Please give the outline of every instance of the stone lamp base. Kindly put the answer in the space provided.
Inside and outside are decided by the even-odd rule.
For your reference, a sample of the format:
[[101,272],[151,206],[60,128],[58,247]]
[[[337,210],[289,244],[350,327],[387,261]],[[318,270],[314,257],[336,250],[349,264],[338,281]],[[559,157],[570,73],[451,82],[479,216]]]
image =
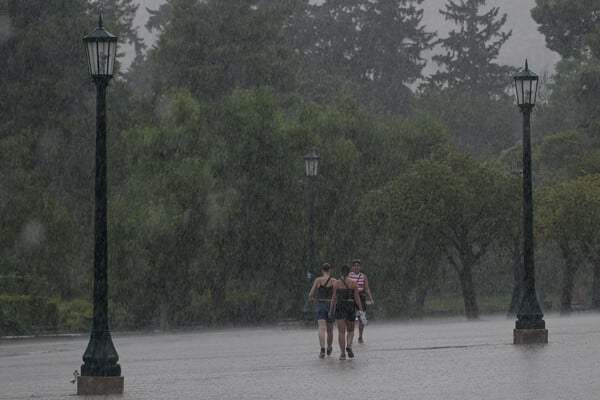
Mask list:
[[548,344],[548,329],[513,329],[513,344]]
[[96,395],[119,394],[123,394],[124,390],[124,377],[122,376],[107,377],[89,376],[77,376],[77,395]]

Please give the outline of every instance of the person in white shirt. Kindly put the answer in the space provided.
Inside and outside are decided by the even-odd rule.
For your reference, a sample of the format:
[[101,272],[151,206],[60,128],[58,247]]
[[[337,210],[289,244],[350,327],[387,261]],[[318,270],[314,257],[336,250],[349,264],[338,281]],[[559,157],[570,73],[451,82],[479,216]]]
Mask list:
[[[372,305],[374,302],[373,297],[370,290],[367,276],[362,272],[362,265],[360,259],[354,259],[352,262],[352,270],[349,275],[349,278],[353,280],[356,284],[358,288],[360,298],[362,303],[363,309],[366,313],[367,306],[368,304]],[[359,332],[358,343],[364,343],[363,336],[364,328],[365,326],[362,320],[363,319],[359,319]],[[367,303],[367,296],[369,300]]]

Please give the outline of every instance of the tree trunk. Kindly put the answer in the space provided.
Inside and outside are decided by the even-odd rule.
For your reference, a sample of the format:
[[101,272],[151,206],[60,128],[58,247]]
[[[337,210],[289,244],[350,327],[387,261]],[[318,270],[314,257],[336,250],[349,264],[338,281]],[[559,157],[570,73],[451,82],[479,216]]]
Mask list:
[[160,315],[159,318],[159,328],[162,330],[167,330],[169,326],[169,301],[168,296],[165,289],[161,290],[159,310]]
[[479,318],[479,312],[476,300],[476,296],[475,289],[473,283],[471,269],[471,265],[465,264],[463,267],[459,275],[463,296],[465,307],[465,312],[467,320],[474,320]]
[[572,295],[574,284],[576,268],[572,266],[573,264],[568,260],[566,265],[563,271],[563,277],[561,293],[561,308],[560,310],[561,314],[571,314]]
[[423,309],[426,296],[427,292],[427,288],[420,288],[420,287],[416,289],[415,298],[416,302],[415,303],[415,317],[420,318],[422,318],[423,314]]
[[212,307],[213,317],[217,322],[221,323],[225,322],[226,315],[226,311],[224,307],[226,306],[226,288],[227,280],[226,271],[222,268],[218,273],[216,278],[213,281],[211,285],[211,301]]
[[600,310],[600,261],[593,262],[593,273],[592,296],[592,308],[596,310]]

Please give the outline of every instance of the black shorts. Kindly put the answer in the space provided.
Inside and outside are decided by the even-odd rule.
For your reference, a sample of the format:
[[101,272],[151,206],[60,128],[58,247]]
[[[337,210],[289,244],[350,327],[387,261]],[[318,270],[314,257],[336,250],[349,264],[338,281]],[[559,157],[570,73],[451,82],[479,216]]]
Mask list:
[[341,320],[345,320],[355,322],[355,314],[356,306],[354,301],[350,300],[341,300],[337,302],[335,312],[336,319]]

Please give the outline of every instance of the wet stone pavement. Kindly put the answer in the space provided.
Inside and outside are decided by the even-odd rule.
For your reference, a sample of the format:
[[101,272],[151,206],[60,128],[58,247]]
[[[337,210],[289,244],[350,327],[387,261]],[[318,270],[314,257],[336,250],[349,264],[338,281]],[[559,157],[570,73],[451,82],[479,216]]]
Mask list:
[[[481,321],[471,322],[455,319],[430,320],[415,322],[374,322],[366,329],[364,345],[354,344],[355,359],[340,362],[337,344],[330,358],[320,359],[316,330],[280,327],[253,329],[236,329],[164,334],[112,334],[125,380],[125,393],[121,396],[97,397],[104,399],[333,399],[595,399],[600,398],[600,314],[579,314],[569,317],[546,315],[545,319],[549,333],[549,345],[512,346],[513,320],[497,317],[483,317]],[[88,338],[79,336],[26,339],[0,339],[0,399],[75,399],[76,386],[71,383],[73,370],[79,369]]]

